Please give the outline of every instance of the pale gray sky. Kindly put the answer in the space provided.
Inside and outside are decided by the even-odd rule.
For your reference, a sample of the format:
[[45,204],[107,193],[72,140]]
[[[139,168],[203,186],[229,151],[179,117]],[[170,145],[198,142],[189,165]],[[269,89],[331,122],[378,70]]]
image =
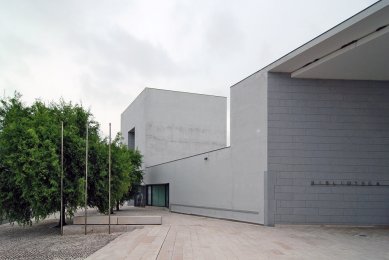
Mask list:
[[150,87],[228,96],[231,85],[377,1],[374,0],[253,0],[248,1],[206,0],[181,0],[157,1],[111,0],[107,1],[85,0],[0,0],[0,92],[11,95],[15,90],[22,93],[24,101],[31,102],[37,98],[47,101],[57,100],[61,97],[68,101],[80,102],[90,109],[100,123],[103,131],[107,133],[108,123],[112,122],[114,131],[120,131],[120,114],[145,87]]

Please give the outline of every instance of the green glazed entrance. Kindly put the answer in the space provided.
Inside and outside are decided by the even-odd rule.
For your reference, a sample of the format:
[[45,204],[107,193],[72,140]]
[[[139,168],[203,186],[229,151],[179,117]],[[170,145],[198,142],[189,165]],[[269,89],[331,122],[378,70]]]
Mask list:
[[147,205],[152,206],[165,207],[169,207],[169,184],[157,184],[155,185],[147,185]]

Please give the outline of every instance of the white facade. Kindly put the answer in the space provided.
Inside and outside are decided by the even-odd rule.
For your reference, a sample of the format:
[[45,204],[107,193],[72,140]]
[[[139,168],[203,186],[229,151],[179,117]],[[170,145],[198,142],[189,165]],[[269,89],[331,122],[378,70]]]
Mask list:
[[170,209],[175,212],[210,216],[263,224],[264,220],[264,174],[267,169],[267,97],[266,74],[253,78],[253,80],[243,81],[240,86],[231,89],[231,147],[203,153],[171,162],[152,166],[146,168],[145,183],[150,184],[169,183],[170,195]]
[[181,158],[206,151],[226,147],[226,98],[224,97],[196,94],[181,92],[146,88],[121,115],[121,130],[125,144],[129,144],[129,137],[131,140],[131,132],[135,133],[135,140],[134,147],[140,150],[144,157],[143,160],[145,168],[146,167]]

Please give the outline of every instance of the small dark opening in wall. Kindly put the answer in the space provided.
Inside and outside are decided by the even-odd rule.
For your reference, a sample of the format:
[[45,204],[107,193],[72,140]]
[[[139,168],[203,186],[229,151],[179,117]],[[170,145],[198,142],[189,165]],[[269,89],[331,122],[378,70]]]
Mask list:
[[389,25],[385,25],[383,26],[382,26],[376,29],[376,31],[379,31],[387,27]]
[[128,132],[128,147],[129,149],[133,149],[134,151],[135,147],[135,128],[134,128]]
[[359,40],[354,40],[348,43],[343,45],[340,49],[342,49],[353,44],[357,42]]

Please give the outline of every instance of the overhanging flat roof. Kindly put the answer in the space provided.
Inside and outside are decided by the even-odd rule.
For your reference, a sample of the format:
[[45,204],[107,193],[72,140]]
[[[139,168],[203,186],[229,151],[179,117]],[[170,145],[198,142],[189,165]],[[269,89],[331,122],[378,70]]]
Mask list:
[[324,33],[260,70],[263,71],[287,73],[291,74],[291,77],[300,78],[339,79],[362,80],[389,80],[389,0],[381,0]]
[[389,25],[353,43],[334,51],[327,55],[322,57],[315,61],[292,72],[290,76],[297,78],[339,79],[360,80],[389,80]]

